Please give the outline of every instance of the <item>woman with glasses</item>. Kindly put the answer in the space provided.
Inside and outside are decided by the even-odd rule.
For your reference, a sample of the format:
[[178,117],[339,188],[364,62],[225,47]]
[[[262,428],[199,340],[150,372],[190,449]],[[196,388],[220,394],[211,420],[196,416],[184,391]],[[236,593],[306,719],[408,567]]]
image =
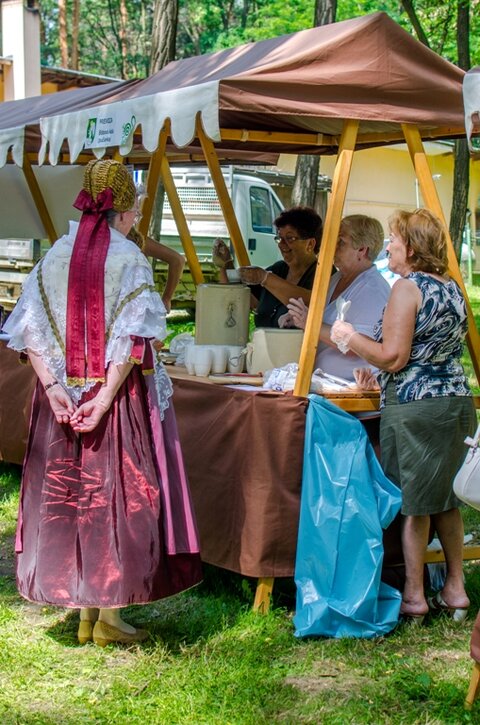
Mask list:
[[[315,365],[326,373],[342,377],[350,381],[354,380],[354,369],[367,365],[366,361],[353,354],[342,355],[330,338],[330,329],[337,316],[337,300],[341,297],[351,302],[345,318],[354,324],[363,334],[373,337],[374,326],[379,321],[390,294],[390,287],[375,266],[374,261],[383,247],[383,228],[377,219],[363,215],[357,214],[344,217],[341,223],[334,259],[334,265],[337,271],[332,275],[327,295]],[[305,328],[308,309],[303,298],[289,300],[287,314],[279,320],[280,327],[293,327]]]
[[[314,209],[307,207],[293,207],[282,212],[274,221],[277,231],[276,240],[283,258],[265,269],[257,266],[239,267],[241,281],[251,287],[251,306],[255,313],[255,323],[257,327],[279,327],[278,319],[288,311],[286,305],[291,297],[298,297],[308,304],[313,285],[322,232],[322,220]],[[213,257],[222,267],[220,274],[220,282],[227,282],[224,269],[234,268],[228,248],[220,239],[214,244]]]

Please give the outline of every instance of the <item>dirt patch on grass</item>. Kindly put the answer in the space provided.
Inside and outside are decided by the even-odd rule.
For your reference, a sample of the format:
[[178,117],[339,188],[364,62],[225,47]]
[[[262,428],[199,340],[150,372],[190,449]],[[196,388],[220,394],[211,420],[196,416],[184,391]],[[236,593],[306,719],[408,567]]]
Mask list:
[[14,576],[15,572],[15,550],[14,546],[15,539],[14,534],[10,536],[4,536],[0,541],[0,576]]
[[323,663],[312,663],[311,669],[308,673],[287,676],[284,681],[286,685],[289,685],[305,693],[313,695],[326,691],[351,696],[352,692],[361,688],[370,681],[368,677],[357,675],[349,671],[347,667],[333,666]]

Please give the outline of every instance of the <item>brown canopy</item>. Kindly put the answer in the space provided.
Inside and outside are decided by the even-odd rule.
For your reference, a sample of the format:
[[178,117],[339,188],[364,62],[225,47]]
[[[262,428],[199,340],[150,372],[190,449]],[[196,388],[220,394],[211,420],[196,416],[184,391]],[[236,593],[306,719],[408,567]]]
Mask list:
[[[215,143],[217,149],[238,149],[240,159],[247,149],[279,153],[279,138],[268,144],[263,135],[259,146],[254,132],[285,133],[281,150],[298,152],[298,144],[292,141],[290,134],[304,134],[303,151],[311,153],[336,153],[344,119],[356,119],[360,121],[356,148],[402,139],[401,124],[415,124],[424,139],[464,135],[462,95],[462,71],[421,44],[384,13],[370,15],[210,54],[174,62],[146,80],[103,85],[96,98],[94,89],[84,89],[0,105],[0,129],[17,128],[37,122],[40,118],[78,112],[88,107],[105,110],[107,114],[128,110],[136,117],[137,128],[133,150],[125,153],[131,162],[149,135],[156,140],[166,118],[171,118],[172,139],[182,124],[188,126],[179,145],[198,144],[194,141],[195,115],[201,112],[205,132]],[[81,122],[76,129],[69,116],[66,130],[47,123],[44,130],[50,141],[64,132],[70,143],[80,151],[85,140],[85,127]],[[27,133],[27,151],[38,150],[38,136],[33,135],[33,148]],[[151,109],[157,103],[156,113],[142,116],[142,108]]]

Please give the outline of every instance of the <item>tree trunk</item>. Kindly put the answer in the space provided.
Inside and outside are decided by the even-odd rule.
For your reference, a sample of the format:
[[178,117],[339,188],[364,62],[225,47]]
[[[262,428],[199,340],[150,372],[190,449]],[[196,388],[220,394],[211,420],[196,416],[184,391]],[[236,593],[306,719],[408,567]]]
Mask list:
[[59,40],[60,54],[62,67],[69,68],[68,47],[67,27],[67,23],[66,0],[58,0],[58,6]]
[[[316,198],[317,182],[320,165],[320,157],[311,155],[299,155],[297,159],[294,183],[291,196],[291,204],[314,207]],[[335,22],[337,5],[337,0],[316,0],[314,14],[314,26],[319,26]]]
[[314,19],[314,25],[315,27],[333,23],[336,18],[337,0],[317,0],[315,4]]
[[128,16],[128,12],[125,0],[120,0],[120,21],[119,32],[120,42],[122,61],[122,65],[125,73],[127,69],[127,52],[128,48],[127,43]]
[[[468,205],[470,160],[468,147],[466,139],[460,139],[455,142],[455,153],[452,206],[449,229],[458,259],[460,259],[462,242]],[[466,72],[470,67],[469,22],[470,0],[458,0],[457,15],[457,43],[458,65]]]
[[[152,28],[152,45],[150,65],[150,75],[160,70],[175,58],[175,54],[178,12],[178,0],[155,0],[154,14]],[[160,233],[165,192],[163,184],[159,182],[156,193],[149,233],[153,239],[160,239]]]
[[297,158],[294,183],[291,196],[291,204],[294,206],[298,205],[314,207],[315,203],[320,162],[320,157],[312,155],[299,155]]
[[157,72],[175,58],[176,35],[178,14],[178,0],[156,0],[154,10],[152,30],[152,46],[150,66],[150,74]]
[[427,47],[430,47],[430,45],[426,35],[424,32],[420,22],[415,11],[412,0],[402,0],[402,4],[417,35],[418,40]]
[[72,42],[71,65],[72,69],[79,70],[79,54],[78,39],[79,29],[80,7],[80,0],[73,0],[72,21]]
[[455,143],[455,150],[452,205],[449,228],[450,233],[458,259],[460,259],[461,248],[468,204],[469,186],[469,168],[470,160],[468,146],[466,139],[458,139]]

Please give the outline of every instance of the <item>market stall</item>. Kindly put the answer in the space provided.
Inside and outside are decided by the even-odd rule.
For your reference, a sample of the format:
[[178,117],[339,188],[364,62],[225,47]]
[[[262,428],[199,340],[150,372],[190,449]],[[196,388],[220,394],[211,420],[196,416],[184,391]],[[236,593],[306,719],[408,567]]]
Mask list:
[[[152,77],[115,88],[101,87],[105,95],[89,105],[71,93],[69,104],[60,111],[37,99],[29,99],[29,108],[12,104],[7,117],[0,105],[0,161],[8,161],[0,171],[0,187],[9,191],[14,171],[31,195],[29,219],[42,226],[52,242],[57,234],[55,217],[58,198],[41,176],[48,169],[52,182],[92,157],[107,154],[140,168],[148,168],[147,193],[143,208],[142,231],[147,231],[159,178],[164,183],[194,279],[201,283],[201,272],[169,168],[172,160],[206,161],[214,181],[239,264],[248,264],[248,257],[221,171],[220,162],[271,158],[280,152],[338,155],[302,350],[295,394],[288,402],[298,411],[306,402],[329,280],[322,271],[331,269],[354,152],[371,146],[406,141],[425,205],[444,219],[421,139],[458,138],[465,135],[462,99],[463,72],[416,41],[383,12],[170,64]],[[11,193],[0,194],[0,211],[6,223],[17,225],[17,236],[24,236],[27,215],[19,215]],[[469,305],[468,343],[475,370],[480,379],[480,337]],[[450,274],[464,287],[451,241],[449,241]],[[248,517],[243,519],[234,548],[243,553],[244,534],[252,524]],[[187,410],[194,397],[193,384],[176,383],[180,398],[188,387]],[[193,416],[182,413],[180,403],[179,426],[195,425]],[[371,400],[364,398],[355,409],[371,409]],[[213,507],[218,488],[206,500],[205,506]],[[214,396],[234,397],[231,388]],[[274,399],[267,396],[264,402],[274,410]],[[230,414],[226,405],[227,415],[220,419],[223,427]],[[191,478],[199,475],[192,462]],[[261,579],[279,575],[260,573]]]
[[[465,135],[462,98],[463,71],[423,46],[384,13],[370,15],[172,63],[150,78],[113,89],[103,86],[104,98],[85,107],[83,95],[77,108],[72,93],[71,105],[60,112],[32,99],[28,118],[23,104],[16,119],[13,101],[6,119],[0,106],[0,162],[12,147],[16,153],[9,160],[22,166],[38,215],[53,242],[56,233],[48,206],[32,170],[47,159],[51,165],[82,163],[93,154],[110,154],[138,166],[148,166],[147,197],[144,203],[141,231],[147,231],[159,177],[163,180],[194,279],[201,283],[202,275],[170,171],[169,160],[179,158],[208,162],[239,264],[248,264],[248,256],[220,168],[220,159],[237,160],[284,152],[338,154],[317,269],[330,269],[355,150],[406,140],[425,205],[444,218],[421,139],[461,137]],[[305,395],[309,385],[329,279],[320,273],[316,275],[302,353],[296,394]],[[480,339],[470,308],[468,342],[476,372],[480,376]],[[449,247],[450,274],[464,287],[452,243]],[[0,169],[0,185],[6,177]],[[0,205],[0,212],[12,213]]]

